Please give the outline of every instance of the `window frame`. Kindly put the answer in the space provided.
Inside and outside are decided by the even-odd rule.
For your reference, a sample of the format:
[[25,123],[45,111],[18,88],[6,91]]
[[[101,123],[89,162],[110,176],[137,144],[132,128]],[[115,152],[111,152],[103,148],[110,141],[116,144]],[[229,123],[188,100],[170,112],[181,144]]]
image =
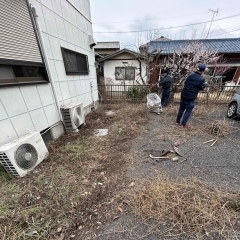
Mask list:
[[[0,66],[4,66],[9,67],[13,75],[13,78],[10,78],[0,79],[0,88],[2,87],[11,86],[26,85],[44,83],[49,83],[49,79],[47,74],[46,69],[43,65],[39,65],[39,63],[38,66],[30,64],[32,63],[26,64],[1,64],[1,62],[0,61]],[[17,77],[14,72],[13,68],[11,67],[15,66],[34,67],[41,67],[44,75],[43,77]]]
[[[136,74],[136,67],[129,66],[131,67],[115,67],[115,80],[118,81],[131,81],[135,80]],[[134,75],[132,79],[126,78],[126,69],[134,69]],[[117,69],[124,69],[124,75],[123,79],[118,79],[117,76]]]
[[[72,51],[72,50],[61,47],[61,50],[64,64],[66,75],[89,75],[89,66],[88,55],[83,54],[78,52]],[[74,54],[76,54],[76,56],[84,57],[86,62],[86,70],[73,71],[69,71],[67,66],[67,62],[65,54],[66,53],[68,52]]]

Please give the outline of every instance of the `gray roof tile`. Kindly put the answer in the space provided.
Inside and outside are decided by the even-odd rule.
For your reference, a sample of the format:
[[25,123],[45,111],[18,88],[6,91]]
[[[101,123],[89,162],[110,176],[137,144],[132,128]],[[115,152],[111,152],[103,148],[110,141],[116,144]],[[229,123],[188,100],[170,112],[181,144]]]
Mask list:
[[161,55],[171,54],[193,42],[197,42],[199,43],[205,48],[212,51],[216,51],[220,53],[240,53],[240,38],[228,38],[224,39],[209,39],[189,40],[182,40],[154,41],[150,41],[148,49],[150,53],[156,49],[157,51],[162,50]]

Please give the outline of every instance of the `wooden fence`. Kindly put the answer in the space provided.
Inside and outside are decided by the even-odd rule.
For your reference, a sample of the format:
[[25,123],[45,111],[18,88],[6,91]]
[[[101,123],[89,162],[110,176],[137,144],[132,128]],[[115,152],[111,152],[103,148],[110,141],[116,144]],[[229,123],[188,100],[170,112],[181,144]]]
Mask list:
[[[105,102],[108,101],[146,101],[146,95],[153,92],[157,93],[161,95],[161,90],[153,89],[148,85],[98,85],[99,95],[100,100]],[[235,86],[231,87],[222,85],[214,85],[207,87],[204,91],[200,91],[196,100],[198,102],[204,104],[219,103],[228,104],[231,100],[233,96],[236,92],[239,87]],[[170,102],[180,102],[181,91],[184,85],[173,85],[171,91]]]

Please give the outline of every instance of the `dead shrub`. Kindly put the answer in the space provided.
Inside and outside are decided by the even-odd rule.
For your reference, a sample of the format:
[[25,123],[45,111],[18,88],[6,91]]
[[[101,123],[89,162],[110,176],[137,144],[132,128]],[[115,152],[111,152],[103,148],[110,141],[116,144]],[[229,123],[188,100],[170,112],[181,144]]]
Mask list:
[[225,137],[230,131],[230,126],[231,128],[229,121],[228,123],[225,119],[223,120],[216,120],[211,122],[206,128],[207,132],[211,134],[212,135],[219,137]]
[[216,234],[220,237],[226,237],[231,229],[231,224],[229,224],[229,219],[236,216],[236,213],[229,204],[231,196],[216,189],[213,189],[205,185],[205,184],[194,178],[188,179],[189,180],[174,181],[170,179],[165,175],[161,174],[162,176],[155,180],[148,180],[139,186],[139,190],[130,194],[133,211],[135,215],[145,220],[152,219],[159,221],[163,221],[167,223],[171,222],[174,227],[170,227],[165,234],[170,235],[178,233],[179,235],[184,234],[191,236],[196,235],[198,236],[203,235]]

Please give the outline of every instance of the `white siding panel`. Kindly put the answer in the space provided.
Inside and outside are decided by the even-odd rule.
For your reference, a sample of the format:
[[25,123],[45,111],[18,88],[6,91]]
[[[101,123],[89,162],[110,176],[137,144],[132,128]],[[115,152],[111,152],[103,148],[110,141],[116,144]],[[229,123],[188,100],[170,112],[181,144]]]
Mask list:
[[0,89],[0,97],[3,104],[6,110],[9,117],[15,116],[19,114],[21,114],[27,112],[27,108],[25,104],[24,100],[18,87],[14,87],[16,88],[4,88]]
[[65,69],[63,61],[55,61],[55,65],[58,77],[58,80],[61,81],[66,81],[67,76],[66,75]]
[[50,36],[49,37],[50,45],[52,50],[53,58],[53,59],[58,60],[62,60],[62,55],[60,45],[60,40],[57,38]]
[[68,84],[70,93],[70,97],[72,98],[76,96],[77,95],[76,90],[75,81],[69,81]]
[[61,0],[54,0],[53,5],[53,11],[59,15],[62,16],[62,11]]
[[48,34],[44,33],[43,32],[43,37],[44,43],[48,58],[53,58],[52,52],[49,40],[49,38]]
[[81,6],[80,2],[82,2],[80,0],[76,0],[75,3],[76,7],[80,10],[81,10]]
[[74,103],[78,103],[78,101],[77,97],[75,97],[71,99],[71,102]]
[[87,93],[91,91],[90,82],[91,81],[87,80],[85,82],[86,91]]
[[74,27],[71,29],[73,29],[74,43],[76,45],[80,44],[79,43],[79,36],[78,31],[80,31],[76,28],[78,27]]
[[44,85],[42,84],[37,86],[38,90],[41,100],[43,106],[46,106],[51,104],[54,103],[53,93],[52,92],[51,85],[49,84],[44,84]]
[[83,103],[83,99],[84,97],[85,96],[81,95],[77,97],[77,99],[79,103]]
[[68,39],[66,37],[66,34],[64,24],[64,20],[62,19],[63,18],[57,15],[55,15],[56,22],[57,26],[58,34],[60,39],[64,40]]
[[62,8],[63,18],[68,21],[71,22],[71,12],[69,12],[70,9],[69,8],[71,7],[67,1],[65,0],[61,0],[61,4]]
[[80,80],[76,80],[75,83],[76,94],[79,95],[81,95],[82,94]]
[[84,80],[80,80],[80,82],[81,94],[84,94],[86,91],[85,81]]
[[54,36],[58,37],[58,33],[56,24],[55,19],[54,12],[53,12],[44,6],[43,7],[43,12],[46,24],[47,30],[48,33]]
[[8,118],[7,114],[5,110],[1,101],[0,102],[0,121],[4,119]]
[[22,94],[22,95],[29,111],[42,107],[41,101],[37,90],[36,86],[24,86],[20,87]]
[[78,12],[76,13],[77,17],[77,25],[78,29],[82,31],[83,27],[83,24],[82,19],[83,19],[82,15]]
[[62,94],[63,100],[69,99],[70,97],[70,93],[67,82],[61,82],[60,85],[61,90]]
[[40,109],[35,110],[31,112],[30,113],[31,118],[35,127],[36,131],[40,131],[39,132],[45,129],[49,126],[48,123],[45,113],[43,109],[44,108],[40,108]]
[[72,29],[72,25],[69,23],[65,21],[64,22],[66,32],[67,40],[68,42],[73,44],[74,42],[74,37]]
[[67,48],[68,50],[68,42],[63,40],[60,40],[60,46],[64,48]]
[[58,82],[57,82],[56,81],[55,86],[58,98],[59,101],[62,101],[62,95],[60,87],[60,83]]
[[81,0],[83,1],[80,1],[81,7],[81,12],[85,15],[86,15],[85,6],[85,0]]
[[58,80],[58,76],[56,71],[55,62],[54,60],[49,60],[49,62],[50,66],[53,79],[54,82],[57,82]]
[[59,120],[60,122],[60,119],[58,113],[57,108],[55,104],[48,106],[44,108],[47,119],[50,126],[58,122]]
[[68,104],[72,103],[71,98],[67,99],[63,101],[64,105],[68,105]]
[[91,21],[91,13],[90,8],[90,4],[87,0],[85,3],[86,15]]
[[19,137],[23,136],[25,134],[30,132],[35,131],[35,128],[31,119],[29,113],[27,113],[25,114],[19,115],[15,117],[11,118],[12,123]]
[[0,121],[0,127],[1,125],[0,132],[0,146],[9,142],[13,140],[18,138],[18,137],[10,120],[9,119],[5,119],[7,120]]
[[[41,3],[48,8],[52,10],[53,10],[53,7],[52,0],[41,0]],[[54,6],[55,4],[55,0],[54,1]]]

